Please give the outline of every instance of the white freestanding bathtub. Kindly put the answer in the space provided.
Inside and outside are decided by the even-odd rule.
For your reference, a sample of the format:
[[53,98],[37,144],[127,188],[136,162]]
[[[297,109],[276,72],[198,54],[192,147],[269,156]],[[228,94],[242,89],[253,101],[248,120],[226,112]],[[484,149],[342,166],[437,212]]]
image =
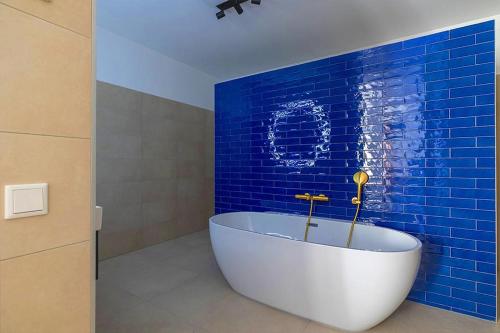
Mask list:
[[311,221],[319,227],[310,227],[308,243],[302,241],[307,217],[273,213],[237,212],[217,215],[210,219],[210,236],[217,262],[231,287],[240,294],[278,309],[334,327],[351,331],[362,331],[377,325],[394,312],[407,296],[414,282],[420,262],[421,252],[421,242],[414,237],[399,231],[374,226],[356,225],[351,248],[345,248],[350,224],[345,221],[315,218]]

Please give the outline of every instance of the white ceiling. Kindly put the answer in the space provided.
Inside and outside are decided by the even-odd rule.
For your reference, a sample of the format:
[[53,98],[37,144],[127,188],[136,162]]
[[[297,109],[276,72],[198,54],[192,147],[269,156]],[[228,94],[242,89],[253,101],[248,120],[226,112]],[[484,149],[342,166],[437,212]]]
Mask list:
[[214,76],[220,80],[224,80],[366,47],[392,40],[474,20],[500,14],[500,0],[262,0],[262,5],[243,4],[245,12],[240,17],[232,10],[221,20],[215,19],[216,5],[223,0],[98,0],[97,13],[97,22],[99,26]]

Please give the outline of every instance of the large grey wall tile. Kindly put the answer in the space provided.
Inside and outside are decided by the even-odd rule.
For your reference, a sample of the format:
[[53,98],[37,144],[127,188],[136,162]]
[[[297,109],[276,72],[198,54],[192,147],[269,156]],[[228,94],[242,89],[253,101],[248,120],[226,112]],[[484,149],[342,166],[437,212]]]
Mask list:
[[176,122],[176,126],[178,142],[183,142],[187,144],[195,143],[202,144],[206,141],[204,126],[200,123],[182,122]]
[[141,117],[139,111],[129,114],[125,113],[120,110],[112,110],[100,109],[96,111],[96,122],[101,124],[97,129],[97,136],[108,134],[137,136],[140,136],[141,132]]
[[142,203],[153,202],[157,202],[162,203],[168,201],[177,201],[177,189],[176,191],[178,180],[175,178],[171,179],[151,181],[144,181],[141,183],[142,195]]
[[103,228],[100,244],[102,249],[101,258],[117,255],[207,228],[209,216],[213,215],[214,129],[214,114],[210,111],[158,97],[103,83],[97,83],[97,203],[104,207]]
[[142,94],[137,92],[108,84],[98,82],[96,92],[96,113],[97,135],[106,134],[140,135],[141,127],[141,114],[140,110],[142,99]]
[[181,141],[177,143],[177,147],[176,158],[189,161],[197,161],[205,157],[205,150],[204,143],[200,142],[195,142]]
[[174,221],[163,221],[159,223],[145,223],[141,235],[141,239],[143,247],[154,245],[179,236],[176,232],[175,225]]
[[175,159],[147,159],[145,158],[141,160],[142,175],[142,179],[146,181],[161,180],[176,178],[177,174],[177,167]]
[[206,110],[186,104],[180,104],[178,110],[179,112],[176,113],[177,118],[175,119],[181,122],[185,122],[196,123],[201,126],[201,124],[205,121],[207,110]]
[[136,135],[122,135],[106,133],[104,134],[96,134],[96,153],[97,157],[104,156],[102,157],[127,158],[141,158],[141,137]]
[[142,99],[142,107],[141,105],[142,119],[146,122],[150,122],[156,120],[163,120],[165,119],[174,120],[178,119],[178,110],[181,104],[181,103],[151,95],[144,95]]
[[147,135],[144,135],[142,142],[142,159],[175,159],[177,155],[177,144],[175,138],[168,140],[160,140],[159,138]]
[[153,117],[149,118],[143,118],[141,125],[142,127],[142,131],[145,136],[153,137],[159,139],[160,141],[167,140],[172,140],[177,139],[178,133],[178,123],[167,118],[157,117]]
[[178,212],[177,204],[178,200],[166,200],[168,201],[146,202],[142,204],[142,219],[144,224],[161,223],[174,220],[177,216],[177,210]]
[[121,205],[138,204],[142,204],[142,183],[138,182],[122,182],[120,183],[98,183],[96,187],[96,201],[98,205],[105,206]]
[[96,159],[96,184],[111,183],[130,182],[141,181],[141,159],[112,158],[100,155]]
[[115,205],[110,205],[103,207],[103,221],[102,234],[107,234],[131,230],[140,230],[142,223],[141,224],[142,216],[142,204],[117,204]]
[[129,252],[137,250],[143,247],[142,244],[142,230],[127,230],[125,231],[106,234],[100,234],[99,239],[99,260],[103,260],[112,257]]
[[205,178],[206,170],[208,162],[201,158],[196,159],[192,160],[187,160],[183,158],[180,158],[175,161],[176,165],[177,177],[180,178],[190,178],[201,179]]
[[[98,81],[96,87],[96,106],[97,110],[107,110],[120,111],[125,114],[133,116],[133,114],[140,111],[141,103],[143,94],[139,92],[125,88]],[[97,124],[99,127],[107,124]]]

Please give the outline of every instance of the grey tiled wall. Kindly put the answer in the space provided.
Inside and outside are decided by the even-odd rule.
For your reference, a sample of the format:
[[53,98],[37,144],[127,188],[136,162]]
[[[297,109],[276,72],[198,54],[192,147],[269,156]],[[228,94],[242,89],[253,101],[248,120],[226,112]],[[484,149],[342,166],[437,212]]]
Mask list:
[[101,82],[97,83],[97,134],[96,138],[97,154],[96,168],[97,186],[97,204],[103,206],[103,229],[100,235],[100,259],[121,254],[206,228],[208,224],[208,219],[213,213],[213,198],[214,114],[210,111]]

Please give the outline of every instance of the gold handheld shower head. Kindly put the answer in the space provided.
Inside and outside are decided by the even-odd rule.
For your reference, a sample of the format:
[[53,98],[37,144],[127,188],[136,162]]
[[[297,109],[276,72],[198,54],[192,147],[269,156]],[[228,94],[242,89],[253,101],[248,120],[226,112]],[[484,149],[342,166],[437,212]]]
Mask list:
[[367,183],[369,179],[369,178],[368,174],[364,171],[358,171],[353,175],[353,179],[356,184],[363,185]]
[[358,186],[357,192],[357,196],[352,198],[352,202],[354,205],[358,205],[361,203],[361,199],[362,187],[368,182],[369,178],[369,177],[367,173],[361,170],[361,171],[356,172],[353,176],[354,181]]
[[346,246],[349,248],[351,245],[352,238],[354,229],[354,226],[357,220],[358,216],[360,210],[361,202],[362,187],[368,182],[369,178],[368,174],[364,171],[360,170],[353,175],[353,179],[356,184],[358,185],[357,192],[357,196],[352,198],[352,204],[357,205],[356,213],[355,213],[350,229]]

